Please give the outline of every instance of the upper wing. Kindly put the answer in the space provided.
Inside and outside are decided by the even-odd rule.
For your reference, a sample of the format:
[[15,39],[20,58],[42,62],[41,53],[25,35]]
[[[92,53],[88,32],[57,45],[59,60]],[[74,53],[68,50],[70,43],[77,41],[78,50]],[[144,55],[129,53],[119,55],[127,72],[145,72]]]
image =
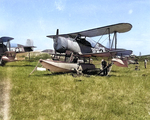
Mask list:
[[15,38],[7,37],[1,37],[0,39],[0,43],[3,42],[8,42],[13,39]]
[[[131,30],[132,26],[130,23],[118,23],[120,24],[116,24],[102,27],[92,29],[79,32],[72,33],[66,34],[60,34],[59,36],[67,37],[71,37],[74,38],[78,35],[89,37],[94,37],[107,34],[117,32],[121,33],[126,32],[130,30]],[[46,36],[52,38],[56,36],[57,35],[49,35],[51,36]]]

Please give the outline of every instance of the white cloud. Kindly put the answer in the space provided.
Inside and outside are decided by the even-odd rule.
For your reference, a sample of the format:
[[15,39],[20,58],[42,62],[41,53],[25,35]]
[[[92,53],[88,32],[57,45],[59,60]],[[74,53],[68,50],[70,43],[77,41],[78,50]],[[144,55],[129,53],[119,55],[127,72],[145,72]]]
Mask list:
[[131,14],[133,13],[133,10],[131,8],[128,13]]
[[60,11],[63,11],[65,7],[65,0],[56,0],[55,3],[56,9]]
[[39,26],[42,31],[45,31],[46,27],[45,23],[43,19],[39,19],[41,20],[38,20]]

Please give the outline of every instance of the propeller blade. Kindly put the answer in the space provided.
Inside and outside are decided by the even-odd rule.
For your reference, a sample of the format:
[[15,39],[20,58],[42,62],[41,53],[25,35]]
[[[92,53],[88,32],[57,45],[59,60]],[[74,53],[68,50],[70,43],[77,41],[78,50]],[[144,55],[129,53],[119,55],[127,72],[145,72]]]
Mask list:
[[58,37],[59,33],[59,29],[57,29],[56,34]]
[[59,33],[59,29],[57,29],[56,32],[56,37],[55,38],[57,44]]

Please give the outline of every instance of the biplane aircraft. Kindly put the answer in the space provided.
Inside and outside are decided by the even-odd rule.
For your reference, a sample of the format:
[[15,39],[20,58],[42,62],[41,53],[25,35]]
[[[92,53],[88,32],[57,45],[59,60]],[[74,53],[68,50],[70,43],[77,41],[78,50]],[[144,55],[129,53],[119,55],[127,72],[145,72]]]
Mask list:
[[14,39],[15,38],[9,37],[1,37],[0,40],[0,65],[3,66],[4,66],[6,62],[10,62],[15,61],[16,54],[19,53],[33,51],[32,47],[33,48],[36,46],[26,46],[18,44],[16,48],[14,49],[16,50],[12,50],[11,47],[10,41]]
[[[43,66],[44,67],[52,72],[69,72],[78,70],[79,67],[79,65],[82,71],[83,72],[89,70],[93,70],[95,69],[95,65],[91,63],[90,62],[90,57],[109,57],[111,58],[113,63],[116,65],[123,67],[127,67],[127,61],[122,59],[124,55],[125,56],[129,56],[132,54],[132,50],[120,49],[117,48],[117,33],[123,33],[128,31],[131,30],[132,26],[131,24],[127,23],[121,23],[117,24],[101,27],[83,31],[79,32],[72,33],[66,34],[59,34],[59,30],[57,28],[56,35],[50,35],[46,37],[53,39],[54,43],[54,48],[55,52],[53,60],[45,60],[41,59],[39,60],[40,62]],[[108,35],[110,45],[109,43],[109,46],[111,47],[108,48],[99,43],[92,40],[91,37],[102,36],[104,35]],[[60,55],[63,53],[65,53],[65,57],[68,56],[69,56],[69,62],[55,60],[55,58],[58,58],[56,52],[61,53]],[[66,54],[66,51],[70,51],[73,52],[69,55]],[[111,41],[110,34],[113,34],[113,38]],[[84,62],[87,61],[84,59],[89,58],[88,63]],[[79,60],[82,56],[83,60]],[[113,45],[114,43],[115,47],[113,49]],[[120,56],[120,58],[115,58],[118,56]],[[78,59],[78,60],[74,60],[74,59]]]

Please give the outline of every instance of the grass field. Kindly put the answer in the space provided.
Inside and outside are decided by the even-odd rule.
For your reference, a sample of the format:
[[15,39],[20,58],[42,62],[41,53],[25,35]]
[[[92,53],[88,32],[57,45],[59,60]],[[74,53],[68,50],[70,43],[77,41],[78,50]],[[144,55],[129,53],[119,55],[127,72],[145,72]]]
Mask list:
[[[117,67],[113,65],[112,71],[108,77],[96,76],[84,77],[86,76],[74,77],[70,74],[52,74],[47,71],[40,72],[36,70],[30,77],[29,74],[34,68],[37,62],[22,61],[7,63],[5,67],[0,67],[0,90],[1,98],[3,98],[3,94],[5,94],[5,88],[8,84],[3,83],[9,83],[10,94],[9,107],[9,118],[12,120],[53,120],[57,119],[70,120],[79,120],[77,119],[86,120],[146,120],[150,120],[150,63],[148,63],[148,67],[149,68],[145,69],[143,64],[144,63],[140,62],[140,70],[136,71],[135,69],[135,65],[129,65],[129,68],[125,68]],[[0,103],[0,107],[3,107],[4,101],[3,103],[1,99]],[[3,115],[0,113],[0,119],[3,119]]]

